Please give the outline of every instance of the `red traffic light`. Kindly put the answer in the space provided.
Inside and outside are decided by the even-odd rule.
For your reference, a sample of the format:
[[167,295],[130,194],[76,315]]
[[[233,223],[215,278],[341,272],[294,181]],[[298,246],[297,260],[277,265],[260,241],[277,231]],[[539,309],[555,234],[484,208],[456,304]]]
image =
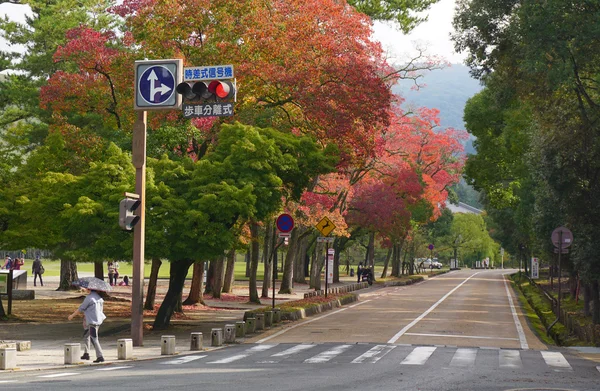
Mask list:
[[212,98],[215,100],[222,100],[229,99],[235,96],[235,89],[234,84],[228,81],[212,80],[213,81],[184,82],[177,85],[176,92],[180,94],[189,101],[202,100],[209,100]]

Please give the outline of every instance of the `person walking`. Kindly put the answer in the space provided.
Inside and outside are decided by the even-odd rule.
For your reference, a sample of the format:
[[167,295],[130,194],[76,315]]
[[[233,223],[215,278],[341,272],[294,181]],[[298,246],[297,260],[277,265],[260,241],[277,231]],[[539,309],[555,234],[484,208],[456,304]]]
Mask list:
[[39,256],[36,256],[36,258],[33,263],[32,266],[32,273],[34,276],[34,286],[37,286],[37,278],[39,277],[41,287],[43,284],[42,275],[44,271],[41,260]]
[[103,312],[103,304],[104,302],[96,290],[87,288],[89,293],[77,310],[74,311],[68,318],[68,320],[72,320],[76,315],[81,314],[84,316],[83,321],[84,332],[83,336],[84,340],[84,353],[81,357],[82,360],[89,360],[90,342],[93,344],[97,358],[92,362],[97,363],[104,362],[103,353],[99,341],[98,334],[100,326],[106,318],[105,314]]
[[11,258],[7,255],[5,259],[4,266],[3,264],[2,269],[11,270],[13,267],[13,262]]

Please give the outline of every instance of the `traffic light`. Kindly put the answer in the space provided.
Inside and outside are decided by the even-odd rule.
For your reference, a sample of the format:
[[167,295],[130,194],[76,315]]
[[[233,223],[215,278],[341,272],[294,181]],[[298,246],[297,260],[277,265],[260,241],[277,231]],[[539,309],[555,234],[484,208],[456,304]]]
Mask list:
[[140,203],[140,199],[126,198],[120,201],[119,225],[120,225],[122,229],[130,231],[137,224],[141,217],[134,215],[135,210],[139,207]]
[[183,82],[177,85],[176,92],[182,95],[185,100],[192,101],[218,102],[230,100],[235,97],[236,92],[235,83],[228,80],[208,80],[210,81]]

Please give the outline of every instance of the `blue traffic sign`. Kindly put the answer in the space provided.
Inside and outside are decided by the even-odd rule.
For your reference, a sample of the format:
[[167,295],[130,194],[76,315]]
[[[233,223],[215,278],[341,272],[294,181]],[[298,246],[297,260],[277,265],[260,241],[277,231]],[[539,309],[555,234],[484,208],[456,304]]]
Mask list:
[[152,110],[180,108],[181,102],[180,95],[176,93],[175,89],[182,79],[182,60],[178,59],[173,59],[169,60],[154,60],[136,61],[135,66],[135,85],[136,89],[135,94],[134,108],[137,110]]
[[145,101],[151,104],[160,104],[167,101],[172,96],[175,91],[175,77],[170,70],[163,66],[152,66],[143,72],[139,80],[139,90],[142,97]]
[[290,232],[294,227],[294,220],[292,216],[284,213],[280,215],[277,219],[276,224],[277,228],[280,232],[285,233]]

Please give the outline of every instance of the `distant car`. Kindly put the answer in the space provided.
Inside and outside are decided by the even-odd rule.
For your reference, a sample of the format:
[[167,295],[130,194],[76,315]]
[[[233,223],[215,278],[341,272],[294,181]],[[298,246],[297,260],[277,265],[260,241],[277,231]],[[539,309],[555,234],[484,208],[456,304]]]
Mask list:
[[434,261],[431,262],[429,267],[431,268],[429,269],[435,269],[433,268],[441,269],[443,265],[439,262],[434,260]]
[[443,265],[438,261],[436,259],[432,260],[430,259],[426,259],[424,260],[418,264],[418,267],[425,268],[434,269],[441,269]]

